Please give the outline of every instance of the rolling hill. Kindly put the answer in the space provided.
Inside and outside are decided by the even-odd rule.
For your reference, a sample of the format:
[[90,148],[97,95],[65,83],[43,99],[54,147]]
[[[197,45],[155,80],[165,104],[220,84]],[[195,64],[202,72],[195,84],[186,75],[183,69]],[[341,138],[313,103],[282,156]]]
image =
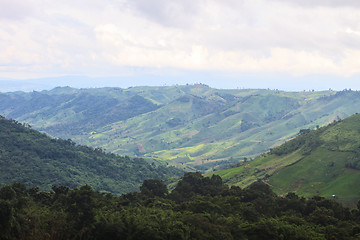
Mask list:
[[348,203],[353,203],[360,199],[360,190],[359,186],[360,178],[360,114],[356,114],[343,120],[335,121],[329,125],[312,130],[303,129],[297,137],[279,146],[260,156],[252,161],[243,163],[239,166],[219,171],[215,173],[223,178],[224,182],[233,185],[244,187],[254,182],[263,181],[272,187],[275,192],[279,194],[284,194],[288,192],[295,192],[300,195],[307,197],[317,195],[328,197],[334,195],[343,202]]
[[125,155],[145,157],[166,161],[170,164],[190,170],[210,171],[238,163],[245,157],[252,158],[296,136],[300,129],[326,125],[334,120],[346,117],[360,111],[360,92],[346,90],[338,92],[332,91],[284,92],[276,90],[252,89],[235,89],[231,90],[214,89],[202,84],[161,87],[137,87],[126,89],[115,88],[77,89],[66,87],[46,91],[26,93],[22,92],[0,93],[0,113],[7,117],[32,124],[33,128],[47,133],[55,137],[70,138],[78,143],[102,148],[109,152]]
[[55,138],[51,138],[45,134],[32,129],[26,124],[22,124],[14,120],[8,120],[0,115],[0,184],[8,184],[14,182],[20,182],[30,186],[38,186],[43,190],[50,191],[53,185],[63,185],[71,187],[78,187],[85,184],[91,185],[94,189],[106,191],[118,194],[137,191],[144,180],[150,178],[154,178],[167,179],[171,177],[183,175],[183,171],[172,167],[165,167],[154,162],[150,163],[141,158],[132,158],[119,156],[111,153],[105,153],[101,148],[93,148],[75,144],[71,139],[65,140]]

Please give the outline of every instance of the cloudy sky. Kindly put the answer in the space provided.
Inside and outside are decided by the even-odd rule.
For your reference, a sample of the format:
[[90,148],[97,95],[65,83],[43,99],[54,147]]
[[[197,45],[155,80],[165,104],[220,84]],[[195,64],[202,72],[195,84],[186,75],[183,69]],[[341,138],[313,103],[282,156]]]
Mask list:
[[0,83],[25,83],[24,79],[38,79],[45,78],[49,85],[56,85],[70,80],[74,86],[92,82],[97,86],[106,85],[122,86],[141,85],[166,85],[202,82],[214,87],[233,88],[277,88],[287,90],[343,88],[360,89],[360,0],[175,0],[63,0],[59,1],[37,0],[0,0],[0,79]]

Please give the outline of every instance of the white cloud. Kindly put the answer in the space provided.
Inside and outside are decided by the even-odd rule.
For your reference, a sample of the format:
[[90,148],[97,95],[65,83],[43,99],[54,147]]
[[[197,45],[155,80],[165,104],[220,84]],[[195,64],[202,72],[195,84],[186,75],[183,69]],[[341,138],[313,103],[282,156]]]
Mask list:
[[64,75],[69,74],[98,75],[118,75],[125,66],[233,71],[280,72],[301,75],[318,73],[348,76],[360,72],[359,52],[360,42],[360,10],[358,1],[321,1],[311,4],[316,1],[250,0],[237,1],[193,0],[172,1],[158,0],[112,0],[100,1],[96,0],[60,1],[31,0],[27,1],[11,0],[0,0],[0,74],[4,77],[25,77],[29,75]]

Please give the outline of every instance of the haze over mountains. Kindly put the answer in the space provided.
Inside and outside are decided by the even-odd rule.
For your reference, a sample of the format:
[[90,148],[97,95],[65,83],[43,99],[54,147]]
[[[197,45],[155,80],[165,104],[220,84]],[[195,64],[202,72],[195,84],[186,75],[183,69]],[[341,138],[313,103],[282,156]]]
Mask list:
[[70,138],[79,143],[103,148],[107,151],[123,155],[148,157],[165,161],[176,166],[191,170],[211,171],[215,168],[221,168],[237,163],[245,158],[252,158],[296,136],[300,129],[322,126],[336,120],[344,118],[360,111],[360,94],[356,91],[346,90],[338,92],[334,91],[320,91],[286,92],[275,90],[214,89],[201,84],[163,87],[137,87],[125,89],[115,88],[77,89],[67,87],[57,88],[49,91],[33,92],[13,92],[0,94],[0,113],[9,118],[28,123],[34,128],[45,132],[55,137]]

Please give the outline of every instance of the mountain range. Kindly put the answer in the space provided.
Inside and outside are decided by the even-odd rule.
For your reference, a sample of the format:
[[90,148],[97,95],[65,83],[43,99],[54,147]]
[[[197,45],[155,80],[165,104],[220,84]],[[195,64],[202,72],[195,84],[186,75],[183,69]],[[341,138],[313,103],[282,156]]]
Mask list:
[[34,128],[55,137],[69,138],[78,143],[102,148],[106,151],[123,155],[136,156],[160,160],[187,170],[211,171],[239,163],[245,158],[250,159],[296,136],[299,130],[323,126],[335,120],[342,119],[360,111],[360,92],[348,90],[338,92],[334,91],[317,91],[287,92],[265,89],[214,89],[202,84],[189,85],[160,87],[108,88],[78,89],[67,87],[59,87],[49,91],[33,92],[12,92],[0,94],[0,113],[6,117],[29,123]]

